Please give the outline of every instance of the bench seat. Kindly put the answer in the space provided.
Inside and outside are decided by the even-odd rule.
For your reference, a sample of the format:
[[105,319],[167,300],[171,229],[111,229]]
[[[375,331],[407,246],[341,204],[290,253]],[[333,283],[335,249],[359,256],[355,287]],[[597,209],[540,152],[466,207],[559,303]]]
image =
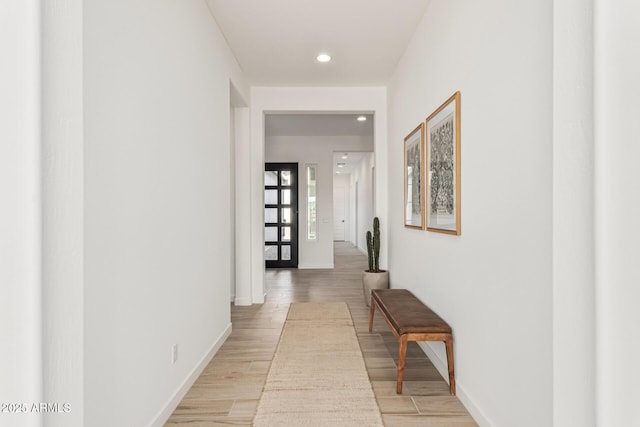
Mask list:
[[380,289],[371,291],[371,300],[369,326],[369,332],[372,332],[375,309],[379,311],[398,340],[399,344],[397,383],[397,393],[401,394],[405,364],[407,345],[409,341],[441,341],[445,343],[447,357],[450,391],[455,396],[455,379],[454,374],[452,329],[444,320],[406,289]]

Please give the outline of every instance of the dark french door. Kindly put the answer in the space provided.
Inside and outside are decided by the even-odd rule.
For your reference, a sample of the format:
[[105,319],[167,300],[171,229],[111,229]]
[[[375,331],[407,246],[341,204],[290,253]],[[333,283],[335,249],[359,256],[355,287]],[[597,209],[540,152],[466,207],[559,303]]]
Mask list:
[[266,268],[297,268],[298,263],[298,163],[266,163],[264,180],[265,186],[265,192],[264,196],[265,204],[264,210],[265,262]]

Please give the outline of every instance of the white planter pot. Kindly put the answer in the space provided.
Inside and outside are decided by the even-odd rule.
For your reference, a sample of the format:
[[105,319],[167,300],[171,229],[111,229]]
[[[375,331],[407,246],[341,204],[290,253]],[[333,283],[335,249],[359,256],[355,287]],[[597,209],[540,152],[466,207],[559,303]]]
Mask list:
[[363,271],[363,292],[366,306],[370,306],[371,298],[371,290],[376,289],[385,289],[389,288],[389,272],[383,270],[379,272],[373,272]]

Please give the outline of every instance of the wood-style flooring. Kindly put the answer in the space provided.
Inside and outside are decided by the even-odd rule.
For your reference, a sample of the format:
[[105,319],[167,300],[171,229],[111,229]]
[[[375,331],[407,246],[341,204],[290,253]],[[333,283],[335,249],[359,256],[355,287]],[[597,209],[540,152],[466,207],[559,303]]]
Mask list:
[[373,334],[368,333],[368,319],[369,311],[364,302],[361,281],[362,272],[366,267],[366,257],[349,243],[335,243],[335,268],[331,270],[313,270],[279,269],[267,270],[266,277],[267,298],[264,304],[244,307],[231,306],[233,332],[192,387],[165,425],[171,427],[251,426],[252,421],[280,335],[291,302],[322,302],[343,301],[348,303],[354,322],[369,375],[385,426],[390,427],[426,426],[433,427],[476,427],[477,425],[457,398],[449,395],[449,386],[415,342],[409,343],[402,396],[396,394],[397,341],[379,315],[375,316]]

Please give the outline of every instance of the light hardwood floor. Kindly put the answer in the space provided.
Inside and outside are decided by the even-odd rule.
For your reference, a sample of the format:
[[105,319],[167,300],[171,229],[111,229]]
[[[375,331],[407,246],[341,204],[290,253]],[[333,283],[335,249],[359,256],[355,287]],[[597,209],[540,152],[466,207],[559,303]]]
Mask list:
[[456,397],[450,396],[447,384],[416,343],[409,343],[402,396],[396,394],[397,341],[379,315],[375,317],[373,333],[368,332],[369,309],[364,302],[361,283],[362,270],[366,268],[366,257],[349,243],[335,243],[335,268],[331,270],[308,270],[280,269],[268,270],[266,276],[267,297],[265,304],[246,307],[231,307],[233,332],[176,409],[165,426],[211,427],[228,425],[250,426],[255,412],[289,307],[290,302],[320,302],[343,301],[348,303],[354,322],[369,375],[386,427],[428,426],[433,427],[472,427],[477,425]]

